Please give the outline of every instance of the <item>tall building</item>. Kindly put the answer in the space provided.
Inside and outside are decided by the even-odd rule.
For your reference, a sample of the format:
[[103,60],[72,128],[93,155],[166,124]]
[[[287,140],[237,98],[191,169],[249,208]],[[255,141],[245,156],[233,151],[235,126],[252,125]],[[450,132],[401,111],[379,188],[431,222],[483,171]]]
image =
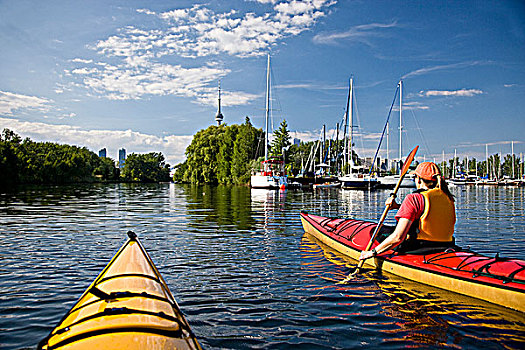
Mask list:
[[123,168],[125,163],[126,155],[126,150],[124,148],[120,148],[122,149],[119,149],[119,168]]
[[218,91],[218,111],[215,118],[216,122],[217,122],[217,126],[220,126],[224,118],[221,112],[221,89],[220,82],[219,80]]
[[99,150],[99,157],[106,157],[107,155],[107,153],[106,148],[102,148],[104,149]]

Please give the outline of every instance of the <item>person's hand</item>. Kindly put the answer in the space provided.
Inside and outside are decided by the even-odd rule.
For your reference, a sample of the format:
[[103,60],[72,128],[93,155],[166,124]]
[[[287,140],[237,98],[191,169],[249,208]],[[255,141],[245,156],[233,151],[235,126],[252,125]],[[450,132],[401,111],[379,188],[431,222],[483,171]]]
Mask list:
[[360,255],[359,260],[365,260],[369,258],[373,257],[373,252],[371,251],[362,251]]
[[385,202],[385,206],[389,206],[392,209],[396,209],[400,207],[393,196],[389,196]]

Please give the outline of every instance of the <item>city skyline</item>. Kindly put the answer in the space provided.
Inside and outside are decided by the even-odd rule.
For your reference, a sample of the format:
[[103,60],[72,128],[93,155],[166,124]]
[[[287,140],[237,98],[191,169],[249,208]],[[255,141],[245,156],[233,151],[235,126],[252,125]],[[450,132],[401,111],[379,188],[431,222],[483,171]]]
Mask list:
[[[440,160],[444,151],[447,159],[455,154],[484,159],[487,144],[490,153],[509,154],[513,140],[515,154],[525,153],[525,117],[525,4],[518,1],[406,2],[313,0],[179,1],[118,1],[110,3],[94,1],[88,3],[21,1],[0,3],[1,32],[0,101],[0,125],[36,141],[48,141],[86,146],[95,152],[106,147],[109,158],[118,159],[118,150],[123,147],[131,153],[162,152],[171,166],[183,161],[185,148],[196,132],[216,123],[218,109],[217,88],[220,80],[222,122],[230,125],[242,123],[248,115],[255,127],[264,128],[266,54],[271,54],[273,127],[277,129],[282,118],[287,120],[292,137],[306,141],[318,139],[324,123],[330,138],[345,112],[349,77],[354,76],[357,151],[361,157],[373,157],[399,80],[403,80],[403,146],[405,153],[416,144],[420,145],[419,157]],[[390,122],[390,158],[397,158],[399,106],[395,103]],[[385,158],[385,144],[380,158]]]

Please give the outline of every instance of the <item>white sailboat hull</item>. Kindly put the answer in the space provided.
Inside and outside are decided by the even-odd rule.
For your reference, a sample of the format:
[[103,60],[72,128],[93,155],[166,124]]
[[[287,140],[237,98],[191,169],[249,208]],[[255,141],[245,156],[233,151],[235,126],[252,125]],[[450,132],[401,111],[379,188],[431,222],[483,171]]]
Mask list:
[[378,184],[377,178],[371,178],[367,176],[365,177],[361,177],[350,175],[345,175],[347,176],[338,177],[338,179],[341,183],[341,188],[352,189],[370,189],[375,188]]
[[[399,175],[392,175],[394,176],[390,176],[378,177],[378,180],[383,187],[389,187],[394,188],[399,180]],[[416,188],[415,182],[413,176],[405,176],[402,181],[400,185],[400,187],[405,188]]]
[[287,176],[279,176],[263,175],[257,174],[251,176],[251,180],[250,182],[252,188],[273,188],[278,189],[283,187],[288,188],[288,180]]

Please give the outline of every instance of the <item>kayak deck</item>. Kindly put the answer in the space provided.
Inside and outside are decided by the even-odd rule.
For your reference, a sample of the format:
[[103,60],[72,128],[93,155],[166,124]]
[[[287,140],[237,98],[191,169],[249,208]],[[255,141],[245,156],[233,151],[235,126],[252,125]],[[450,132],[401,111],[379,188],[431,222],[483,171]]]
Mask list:
[[115,255],[104,269],[52,332],[39,343],[38,349],[146,349],[164,349],[168,348],[187,349],[200,349],[200,346],[165,282],[146,251],[133,232],[127,232],[130,238]]
[[[469,251],[448,249],[444,251],[437,251],[420,252],[416,254],[400,254],[392,250],[382,254],[373,259],[366,260],[365,264],[384,271],[415,281],[484,300],[514,309],[525,312],[525,261],[498,257],[488,257]],[[305,232],[313,236],[323,243],[340,252],[354,259],[358,259],[361,251],[365,249],[377,224],[360,220],[322,217],[302,212],[301,219]],[[380,242],[374,241],[372,248],[377,246]]]

